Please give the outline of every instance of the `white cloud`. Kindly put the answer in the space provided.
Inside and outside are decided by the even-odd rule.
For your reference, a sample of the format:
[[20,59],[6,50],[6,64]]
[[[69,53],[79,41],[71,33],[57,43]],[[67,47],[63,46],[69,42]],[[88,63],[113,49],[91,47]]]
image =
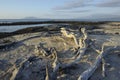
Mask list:
[[61,10],[72,9],[82,7],[89,5],[90,5],[90,2],[94,0],[78,0],[74,1],[76,0],[72,0],[66,3],[61,6],[57,6],[53,9],[57,10]]
[[57,6],[52,9],[57,10],[65,10],[78,8],[89,7],[89,6],[98,7],[120,7],[120,0],[70,0],[70,1],[60,6]]
[[98,4],[96,4],[96,6],[101,7],[120,7],[120,0],[107,0],[104,2],[102,2]]

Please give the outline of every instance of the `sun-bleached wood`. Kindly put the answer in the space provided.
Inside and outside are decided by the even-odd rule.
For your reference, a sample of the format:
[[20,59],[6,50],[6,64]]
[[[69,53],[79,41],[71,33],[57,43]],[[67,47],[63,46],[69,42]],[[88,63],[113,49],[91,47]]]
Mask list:
[[78,79],[79,80],[88,80],[92,75],[98,67],[100,64],[103,58],[110,52],[116,50],[120,50],[120,46],[115,47],[109,48],[104,51],[103,48],[101,52],[92,66],[81,74]]

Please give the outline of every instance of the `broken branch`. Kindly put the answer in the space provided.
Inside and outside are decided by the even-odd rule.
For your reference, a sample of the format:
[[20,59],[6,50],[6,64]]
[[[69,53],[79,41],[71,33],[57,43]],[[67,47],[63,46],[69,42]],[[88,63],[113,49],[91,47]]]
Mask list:
[[110,52],[114,50],[120,50],[120,47],[119,46],[115,47],[106,49],[108,50],[103,51],[103,48],[100,54],[97,58],[94,64],[92,65],[94,66],[92,66],[81,74],[78,79],[79,80],[88,80],[92,75],[98,67],[101,62],[103,57],[104,57]]

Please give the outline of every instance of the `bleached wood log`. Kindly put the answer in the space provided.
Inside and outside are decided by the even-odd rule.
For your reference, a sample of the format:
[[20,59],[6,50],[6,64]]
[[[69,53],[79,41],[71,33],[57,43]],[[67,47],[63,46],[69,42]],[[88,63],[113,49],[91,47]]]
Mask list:
[[79,63],[86,50],[86,48],[82,48],[84,49],[80,49],[78,50],[79,54],[74,61],[71,62],[67,64],[63,64],[62,63],[61,68],[66,68],[78,63]]
[[87,39],[88,36],[85,28],[81,28],[81,31],[84,37],[84,39]]
[[[106,76],[105,67],[105,60],[106,59],[102,58],[102,76],[105,77]],[[100,54],[101,52],[102,51],[103,51],[103,47],[102,46],[102,50],[100,50],[96,49],[96,46],[95,48],[94,44],[93,42],[90,46],[93,50]],[[104,44],[103,45],[104,47]]]
[[95,51],[98,53],[102,52],[101,51],[95,48],[96,47],[92,44],[89,46]]
[[37,56],[41,56],[45,57],[49,55],[48,54],[44,48],[40,45],[35,45],[35,50],[34,51]]
[[54,54],[54,58],[55,57],[52,65],[53,69],[52,76],[51,74],[52,80],[57,80],[57,73],[59,69],[60,65],[61,65],[57,55],[57,52],[55,48],[52,49],[52,54]]
[[58,69],[60,65],[60,63],[58,59],[57,52],[55,48],[52,48],[52,54],[54,54],[54,60],[52,64],[53,70],[53,72],[58,70]]
[[85,28],[82,28],[81,31],[83,33],[83,37],[82,40],[78,40],[82,42],[79,42],[79,47],[77,52],[75,56],[71,58],[74,59],[76,59],[68,64],[62,64],[61,67],[64,68],[72,66],[72,65],[77,63],[80,62],[81,59],[85,53],[85,52],[87,49],[89,43],[86,42],[86,41],[88,37],[86,31],[85,33]]
[[92,66],[81,74],[78,79],[79,80],[88,80],[92,75],[98,67],[99,66],[101,62],[103,57],[104,57],[110,52],[116,50],[120,50],[120,46],[116,46],[118,47],[108,48],[107,50],[103,51],[103,48],[100,54],[97,58],[93,65],[94,66]]
[[[54,57],[55,57],[52,65],[53,69],[53,72],[51,76],[54,78],[52,79],[56,79],[57,77],[57,71],[58,73],[59,67],[64,68],[66,68],[72,66],[72,65],[77,63],[80,62],[81,59],[85,52],[87,48],[89,43],[86,42],[87,38],[88,37],[86,31],[85,33],[85,28],[82,28],[81,31],[83,34],[83,38],[80,40],[78,41],[82,41],[78,43],[80,44],[77,43],[79,47],[77,52],[75,56],[74,55],[74,60],[71,62],[67,64],[64,64],[60,63],[58,59],[56,50],[53,48],[52,53],[53,55],[54,53]],[[67,35],[66,33],[68,33],[63,31],[63,34],[65,34],[67,38]],[[71,36],[74,37],[76,40],[77,41],[76,37],[73,35]],[[56,76],[56,77],[54,77],[52,76]],[[70,37],[69,35],[68,37]]]
[[22,61],[19,65],[19,67],[15,67],[17,66],[15,64],[3,74],[1,75],[0,79],[3,79],[8,73],[12,73],[11,78],[10,76],[10,80],[15,80],[15,78],[20,68],[26,60],[26,59]]
[[102,58],[102,76],[105,77],[106,77],[105,66],[105,60],[106,59]]
[[54,60],[52,64],[53,71],[50,76],[50,73],[49,75],[48,67],[46,67],[46,80],[57,80],[57,73],[59,69],[60,65],[60,63],[58,59],[57,52],[55,48],[52,48],[51,51],[54,57]]
[[76,37],[74,33],[70,32],[68,32],[65,28],[61,28],[61,31],[62,35],[69,38],[73,38],[74,42],[75,42],[76,46],[78,46],[78,42]]
[[49,73],[48,65],[47,63],[46,70],[46,75],[45,80],[52,80],[51,77],[51,75]]

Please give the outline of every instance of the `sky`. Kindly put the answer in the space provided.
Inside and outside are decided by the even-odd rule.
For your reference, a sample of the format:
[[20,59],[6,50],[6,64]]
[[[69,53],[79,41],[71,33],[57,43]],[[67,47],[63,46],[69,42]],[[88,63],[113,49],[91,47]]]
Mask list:
[[86,19],[91,20],[96,19],[100,20],[107,19],[116,20],[120,20],[120,0],[0,0],[0,19],[14,19],[31,18],[49,19],[81,19],[82,20]]

